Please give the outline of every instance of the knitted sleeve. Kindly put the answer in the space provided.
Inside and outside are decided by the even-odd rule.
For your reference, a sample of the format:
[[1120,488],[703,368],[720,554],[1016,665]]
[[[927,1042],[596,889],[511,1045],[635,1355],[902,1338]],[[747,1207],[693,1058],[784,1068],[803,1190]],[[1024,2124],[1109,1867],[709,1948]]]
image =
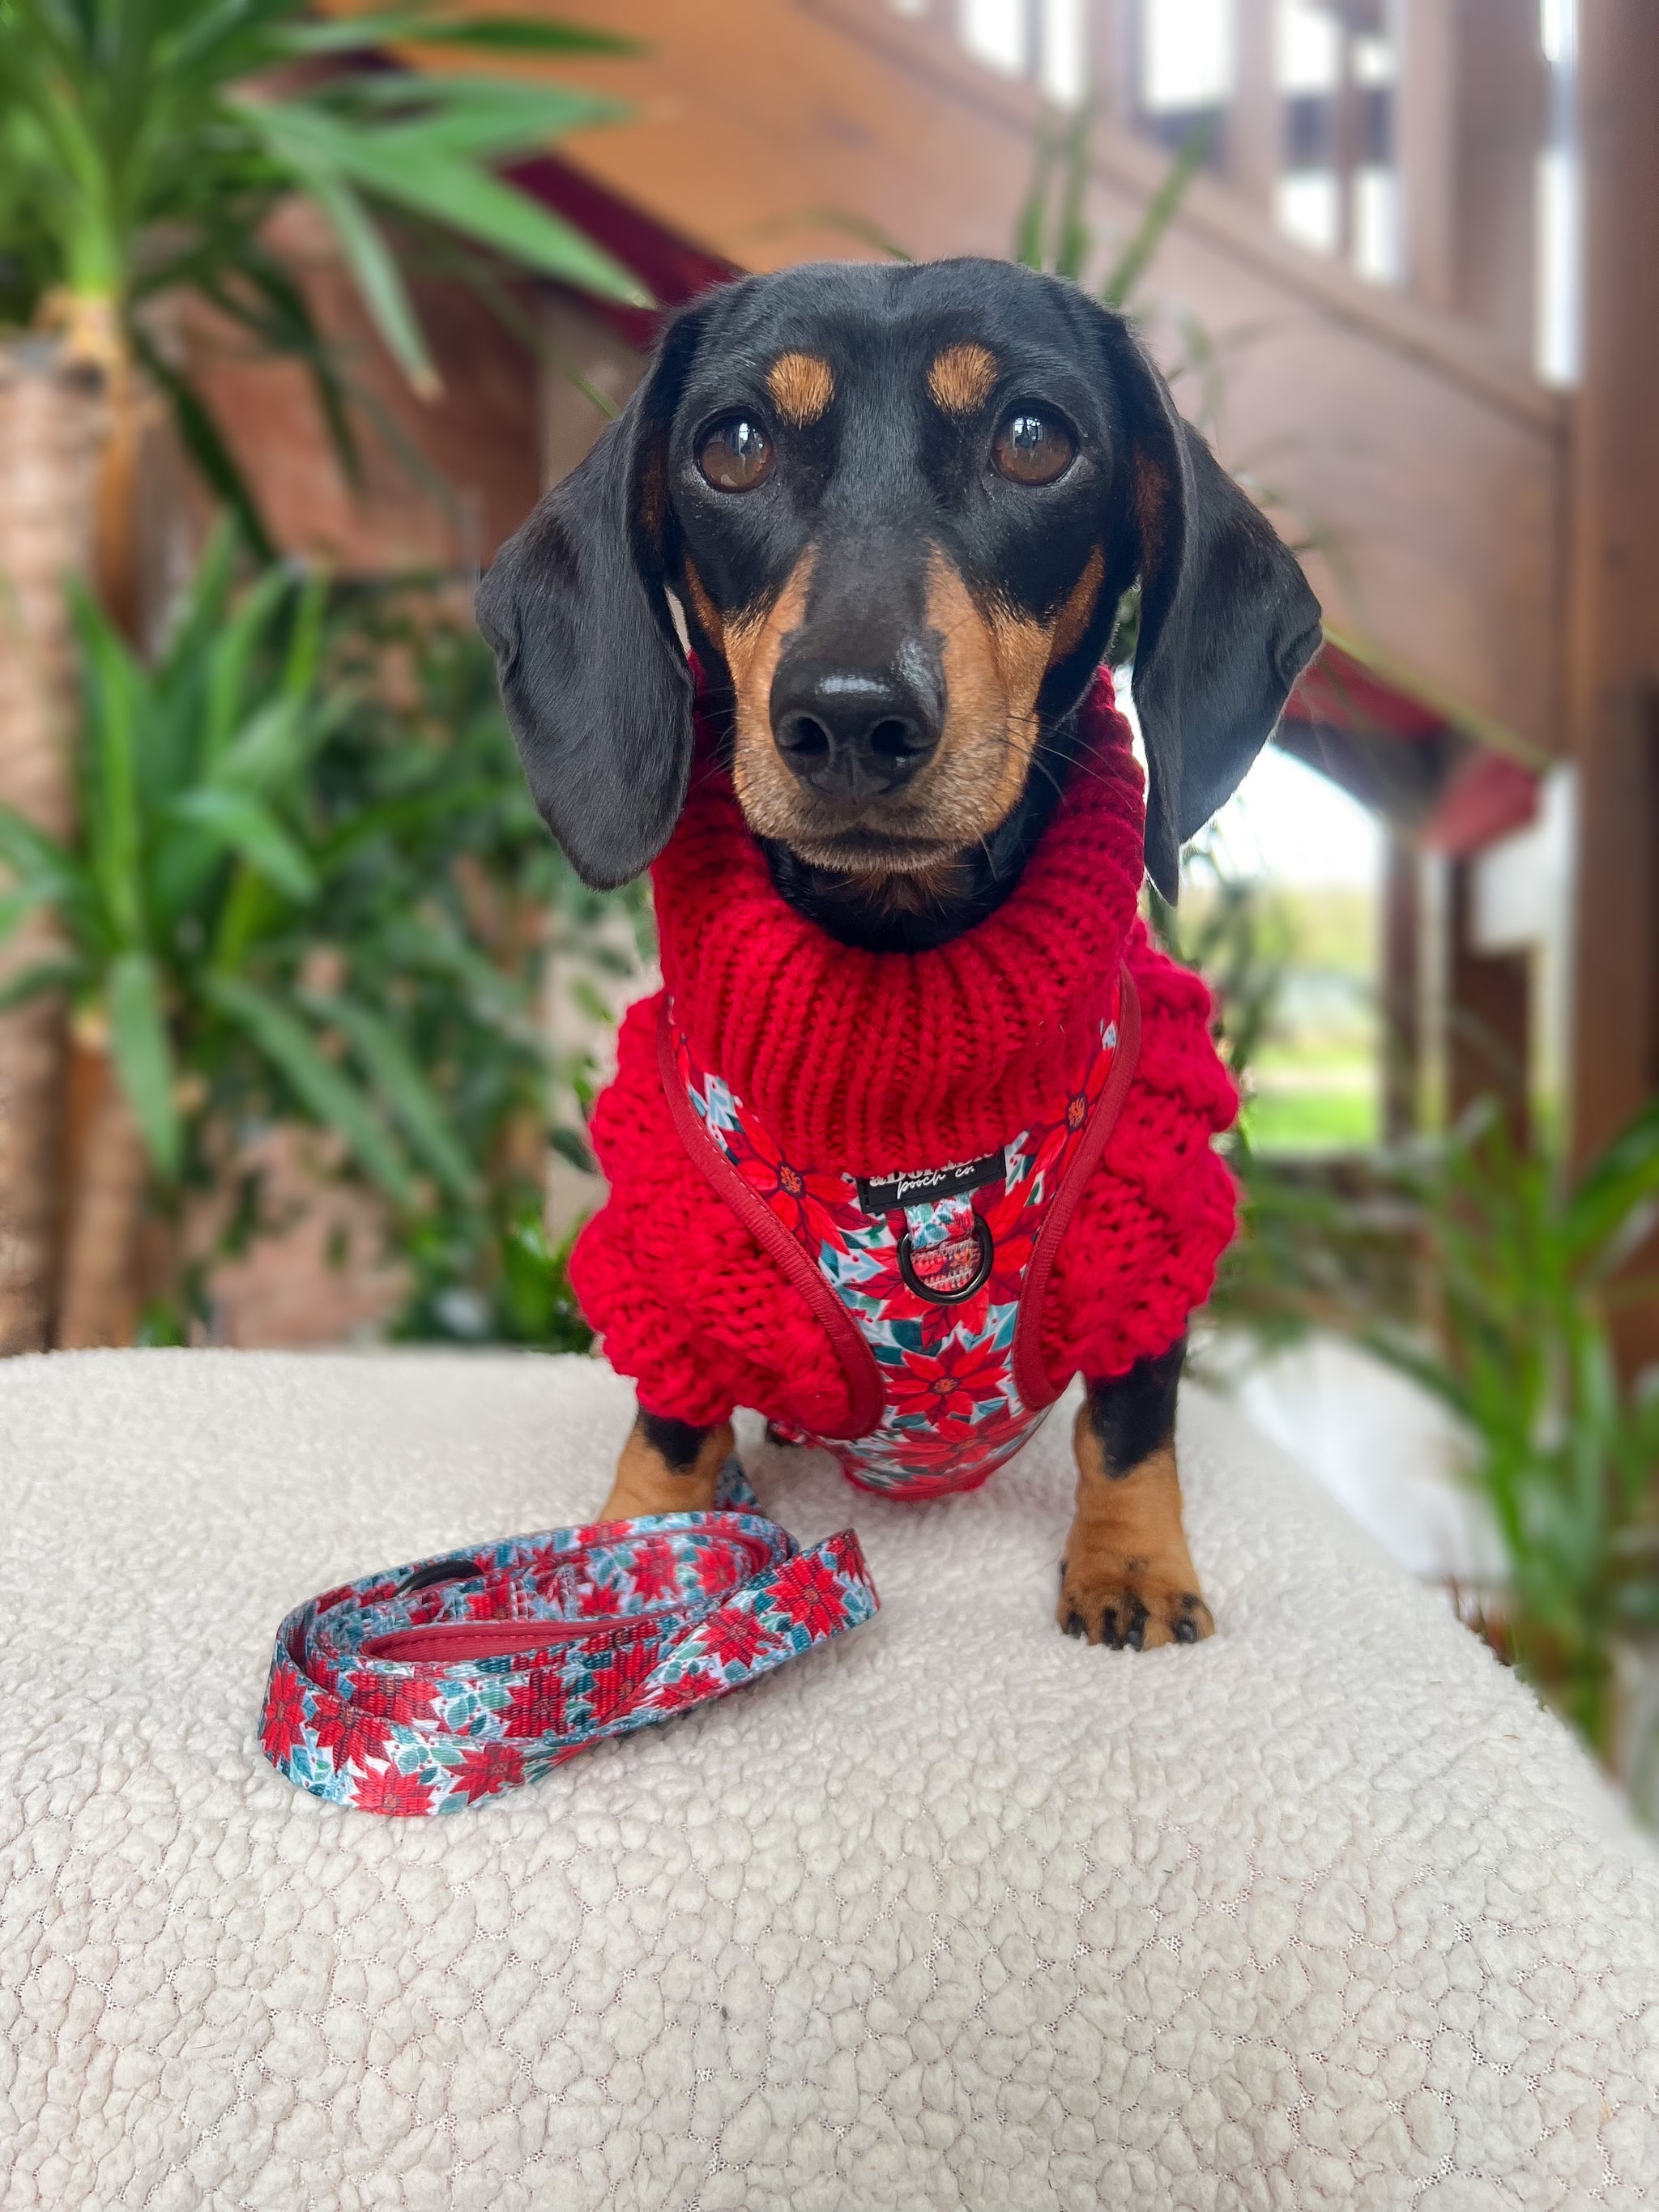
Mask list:
[[1043,1354],[1051,1372],[1103,1379],[1122,1373],[1140,1358],[1161,1354],[1184,1332],[1190,1315],[1208,1297],[1216,1266],[1237,1225],[1233,1177],[1211,1143],[1237,1116],[1237,1096],[1210,1037],[1211,995],[1200,979],[1155,949],[1137,921],[1127,956],[1139,995],[1143,1026],[1136,1073],[1103,1158],[1088,1182],[1057,1255],[1043,1325]]
[[820,1432],[844,1427],[851,1414],[848,1386],[830,1338],[801,1298],[690,1159],[664,1098],[656,1046],[659,996],[630,1007],[620,1028],[617,1075],[596,1107],[591,1134],[611,1192],[578,1240],[570,1262],[573,1289],[611,1365],[636,1382],[641,1402],[654,1413],[705,1426],[726,1418],[738,1404]]

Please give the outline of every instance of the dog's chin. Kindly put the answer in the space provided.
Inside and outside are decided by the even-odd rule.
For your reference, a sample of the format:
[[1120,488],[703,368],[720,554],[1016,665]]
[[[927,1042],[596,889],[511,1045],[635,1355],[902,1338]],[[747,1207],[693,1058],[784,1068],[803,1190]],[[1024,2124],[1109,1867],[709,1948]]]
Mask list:
[[930,808],[840,807],[794,787],[781,788],[774,778],[745,776],[737,777],[738,799],[750,831],[765,843],[784,848],[800,866],[823,873],[871,881],[932,875],[955,866],[967,841],[959,834],[944,835]]
[[862,824],[836,830],[798,830],[778,838],[801,864],[817,871],[875,884],[893,878],[931,877],[954,867],[960,856],[960,848],[938,840],[901,835]]

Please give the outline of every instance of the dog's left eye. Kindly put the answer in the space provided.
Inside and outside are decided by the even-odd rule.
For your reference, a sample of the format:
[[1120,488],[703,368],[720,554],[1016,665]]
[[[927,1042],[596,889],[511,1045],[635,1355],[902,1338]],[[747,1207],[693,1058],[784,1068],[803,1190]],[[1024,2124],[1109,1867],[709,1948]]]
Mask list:
[[993,460],[1000,475],[1019,484],[1038,486],[1053,483],[1068,468],[1077,452],[1076,438],[1064,419],[1028,405],[1012,409],[1000,426],[993,444]]
[[696,455],[699,471],[711,486],[725,492],[742,492],[754,488],[769,473],[773,457],[770,440],[758,423],[744,416],[732,416],[715,425],[705,436]]

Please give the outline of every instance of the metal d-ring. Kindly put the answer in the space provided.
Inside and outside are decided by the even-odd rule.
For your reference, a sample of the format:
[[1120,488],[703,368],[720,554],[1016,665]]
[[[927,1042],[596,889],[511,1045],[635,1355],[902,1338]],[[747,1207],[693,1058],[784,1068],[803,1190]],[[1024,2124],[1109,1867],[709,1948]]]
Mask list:
[[907,1230],[897,1247],[898,1265],[903,1281],[917,1296],[928,1302],[945,1305],[964,1302],[981,1289],[991,1273],[994,1258],[994,1242],[984,1218],[976,1212],[971,1218],[980,1259],[970,1281],[959,1291],[944,1291],[929,1287],[916,1275],[912,1261],[912,1236]]

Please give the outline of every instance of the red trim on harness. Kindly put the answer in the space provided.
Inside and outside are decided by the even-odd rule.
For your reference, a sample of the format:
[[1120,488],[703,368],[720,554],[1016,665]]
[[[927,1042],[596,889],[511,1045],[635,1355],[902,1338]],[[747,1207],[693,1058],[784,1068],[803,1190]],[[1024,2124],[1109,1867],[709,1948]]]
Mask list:
[[1070,1376],[1054,1385],[1043,1364],[1041,1348],[1042,1312],[1055,1255],[1088,1179],[1101,1156],[1121,1110],[1138,1060],[1140,1036],[1140,1004],[1127,962],[1121,967],[1117,1031],[1113,1065],[1083,1139],[1041,1228],[1022,1289],[1012,1361],[1013,1379],[1022,1401],[1033,1412],[1050,1406],[1066,1387]]
[[829,1334],[837,1353],[852,1397],[851,1425],[844,1430],[823,1429],[824,1437],[850,1442],[866,1435],[879,1423],[886,1401],[878,1365],[859,1329],[811,1257],[715,1145],[688,1096],[675,1063],[668,999],[665,993],[658,1024],[658,1059],[666,1102],[688,1152],[715,1191],[726,1201],[803,1297]]

